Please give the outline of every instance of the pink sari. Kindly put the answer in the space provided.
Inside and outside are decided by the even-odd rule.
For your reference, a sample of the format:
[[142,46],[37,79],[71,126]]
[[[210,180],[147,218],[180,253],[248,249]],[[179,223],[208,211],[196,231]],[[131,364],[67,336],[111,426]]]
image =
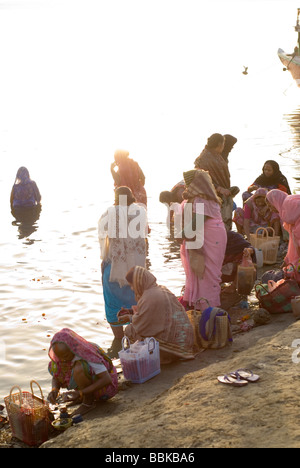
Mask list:
[[[186,276],[185,291],[182,299],[187,302],[191,306],[195,304],[202,297],[206,299],[211,307],[220,307],[220,302],[222,267],[226,249],[227,241],[227,236],[225,227],[221,216],[220,205],[212,200],[206,200],[202,198],[196,197],[193,203],[193,211],[197,214],[197,204],[204,203],[204,215],[208,217],[204,224],[204,237],[203,252],[205,264],[204,274],[202,279],[196,276],[192,270],[190,264],[189,255],[185,239],[180,249],[182,263],[185,271]],[[207,305],[203,301],[200,305],[202,311]],[[182,202],[182,210],[183,210],[186,202]]]
[[88,362],[102,364],[105,366],[112,379],[112,383],[95,393],[95,399],[108,399],[114,396],[118,390],[118,381],[117,372],[110,359],[98,345],[89,342],[68,328],[64,328],[59,332],[55,334],[51,342],[49,352],[50,361],[48,369],[51,375],[57,379],[63,388],[70,388],[70,384],[72,379],[73,366],[73,362],[71,361],[66,362],[59,359],[54,352],[53,347],[54,343],[64,343],[74,355],[79,356],[84,363],[84,368],[90,373],[90,377],[95,381],[95,375],[88,365]]
[[[275,189],[270,191],[267,195],[267,199],[271,205],[273,205],[279,213],[280,218],[283,223],[283,226],[290,235],[287,254],[285,258],[285,264],[291,263],[300,270],[300,194],[294,195],[288,195],[283,191]],[[299,272],[298,270],[298,276],[300,277]]]
[[275,221],[279,219],[279,214],[272,212],[270,208],[266,206],[262,208],[257,207],[256,203],[256,199],[262,197],[266,197],[268,193],[268,190],[264,188],[259,188],[245,203],[243,208],[237,208],[234,216],[233,221],[239,226],[243,227],[245,219],[249,219],[250,225],[250,232],[254,234],[259,227],[264,227],[273,226]]

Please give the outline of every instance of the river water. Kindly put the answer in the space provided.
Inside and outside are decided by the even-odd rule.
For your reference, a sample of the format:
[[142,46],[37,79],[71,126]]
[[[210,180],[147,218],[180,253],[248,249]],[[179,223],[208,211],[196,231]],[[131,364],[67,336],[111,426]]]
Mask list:
[[[230,133],[239,139],[230,156],[231,183],[245,190],[261,172],[264,161],[271,158],[278,161],[293,190],[299,191],[300,171],[300,93],[288,71],[284,73],[276,52],[279,46],[290,53],[296,44],[295,24],[298,4],[294,1],[180,1],[176,0],[150,1],[42,0],[36,1],[0,0],[0,103],[0,148],[2,167],[0,175],[0,322],[0,400],[7,395],[14,384],[28,390],[30,379],[37,379],[46,394],[52,383],[47,371],[49,342],[54,333],[64,327],[70,327],[87,339],[97,342],[105,349],[111,345],[112,334],[105,319],[100,270],[100,255],[97,234],[97,222],[102,213],[113,201],[113,184],[109,169],[116,148],[127,149],[140,164],[145,174],[150,228],[148,265],[160,282],[179,295],[185,281],[177,246],[169,240],[166,224],[166,208],[158,202],[159,191],[171,189],[182,177],[182,172],[193,168],[193,163],[212,133]],[[10,214],[9,198],[16,172],[20,166],[27,166],[42,195],[42,213],[34,226],[20,226]],[[248,75],[243,74],[244,67],[248,67]]]

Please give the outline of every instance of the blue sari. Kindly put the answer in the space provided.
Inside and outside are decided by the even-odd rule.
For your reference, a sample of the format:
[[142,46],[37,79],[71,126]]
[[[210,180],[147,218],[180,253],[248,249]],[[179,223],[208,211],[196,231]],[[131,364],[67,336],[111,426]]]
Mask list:
[[103,291],[105,306],[105,310],[106,316],[108,323],[112,326],[124,326],[124,323],[120,324],[118,321],[117,314],[122,307],[127,308],[131,308],[132,306],[137,304],[134,292],[129,285],[123,286],[125,287],[120,287],[118,282],[109,282],[111,267],[111,263],[104,262],[102,266],[102,279]]

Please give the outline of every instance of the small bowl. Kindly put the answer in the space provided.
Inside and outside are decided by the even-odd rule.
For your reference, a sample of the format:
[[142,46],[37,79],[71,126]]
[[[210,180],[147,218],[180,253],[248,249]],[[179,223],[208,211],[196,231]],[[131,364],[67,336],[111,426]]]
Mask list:
[[54,428],[59,431],[64,431],[72,425],[73,421],[71,418],[67,418],[69,419],[57,419],[51,423]]

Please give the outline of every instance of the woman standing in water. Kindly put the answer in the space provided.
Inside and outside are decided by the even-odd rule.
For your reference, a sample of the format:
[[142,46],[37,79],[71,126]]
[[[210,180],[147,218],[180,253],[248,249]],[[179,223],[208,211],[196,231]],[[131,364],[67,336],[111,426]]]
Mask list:
[[143,206],[137,204],[135,199],[131,191],[128,187],[120,187],[115,190],[115,204],[111,207],[101,216],[98,226],[98,232],[101,252],[102,264],[102,279],[106,318],[111,327],[116,339],[120,340],[123,336],[123,326],[118,322],[117,313],[122,307],[129,308],[136,304],[134,293],[130,287],[126,279],[126,273],[135,265],[145,267],[146,259],[146,237],[148,229],[146,210]]
[[26,208],[35,206],[40,205],[41,201],[41,195],[38,188],[36,183],[32,180],[31,180],[28,169],[24,167],[20,167],[17,173],[16,177],[15,182],[12,189],[10,199],[11,208]]
[[[182,262],[186,276],[185,288],[183,299],[190,306],[195,306],[200,297],[206,298],[211,307],[220,307],[220,302],[222,267],[226,249],[227,241],[226,229],[222,220],[220,207],[222,202],[218,197],[210,176],[207,171],[199,170],[192,170],[183,174],[187,188],[183,195],[185,200],[181,205],[184,219],[183,242],[180,250]],[[188,231],[194,231],[196,235],[196,240],[202,240],[202,246],[195,241],[189,241]]]
[[117,150],[114,155],[114,161],[111,166],[111,173],[113,177],[115,183],[115,187],[126,186],[130,188],[137,202],[137,203],[141,203],[147,206],[147,196],[145,188],[145,177],[142,170],[137,162],[130,158],[129,157],[129,152],[122,150]]
[[222,134],[216,133],[208,138],[206,146],[194,162],[195,168],[204,170],[209,172],[214,186],[218,195],[222,200],[221,211],[222,217],[226,230],[231,230],[232,226],[233,197],[235,197],[239,192],[239,187],[231,187],[230,182],[230,174],[228,164],[228,156],[237,140],[236,138],[226,134],[227,140]]

